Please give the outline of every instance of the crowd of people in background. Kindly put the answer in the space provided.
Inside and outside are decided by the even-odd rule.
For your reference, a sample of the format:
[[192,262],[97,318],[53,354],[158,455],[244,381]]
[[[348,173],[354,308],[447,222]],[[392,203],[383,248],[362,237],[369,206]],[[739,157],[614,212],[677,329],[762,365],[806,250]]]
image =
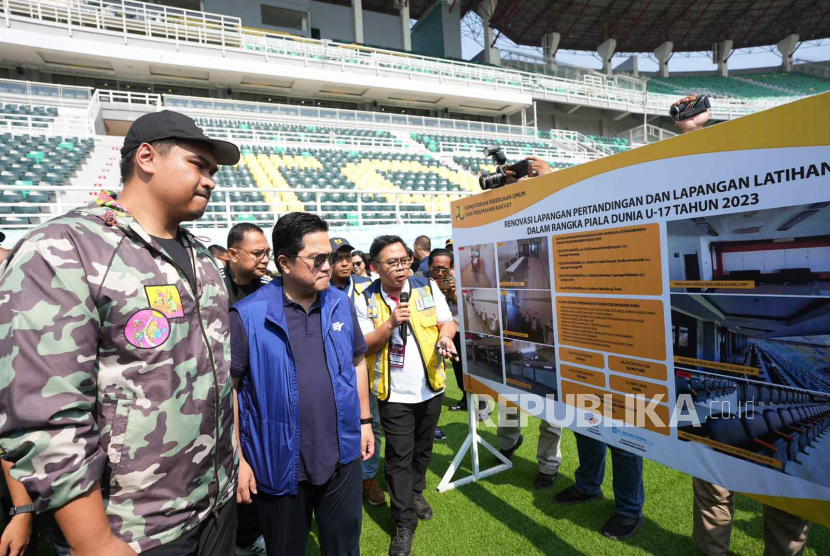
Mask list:
[[[0,343],[0,359],[5,360],[0,388],[0,444],[10,520],[0,540],[1,555],[35,554],[37,531],[43,531],[56,554],[123,556],[226,556],[233,554],[303,555],[314,520],[324,555],[359,555],[363,500],[377,507],[388,503],[396,527],[388,548],[391,556],[411,555],[416,528],[435,514],[424,492],[434,441],[446,437],[437,425],[443,404],[447,366],[451,365],[462,397],[449,411],[469,411],[459,355],[458,306],[451,241],[436,249],[427,235],[416,238],[411,249],[401,237],[384,234],[359,251],[344,237],[331,237],[326,221],[311,213],[284,214],[270,232],[248,222],[231,227],[225,246],[204,246],[180,224],[202,216],[215,186],[212,177],[220,164],[236,164],[241,154],[234,144],[209,138],[189,117],[163,110],[140,117],[129,129],[122,152],[122,193],[102,192],[96,201],[45,224],[16,244],[0,268],[0,326],[9,332]],[[612,446],[615,511],[602,530],[606,537],[623,540],[634,535],[644,523],[643,458]],[[726,554],[733,505],[730,491],[695,479],[695,540],[707,554]],[[576,482],[553,497],[557,504],[584,503],[602,498],[607,445],[578,434]],[[765,521],[776,554],[801,554],[810,524],[770,508]],[[561,429],[542,420],[537,455],[540,470],[533,486],[543,489],[554,486],[561,461]],[[503,418],[497,431],[502,453],[509,460],[524,440],[517,423]],[[551,172],[545,161],[533,158],[531,178]],[[386,493],[378,480],[382,454]],[[492,409],[482,402],[476,409],[480,418]]]

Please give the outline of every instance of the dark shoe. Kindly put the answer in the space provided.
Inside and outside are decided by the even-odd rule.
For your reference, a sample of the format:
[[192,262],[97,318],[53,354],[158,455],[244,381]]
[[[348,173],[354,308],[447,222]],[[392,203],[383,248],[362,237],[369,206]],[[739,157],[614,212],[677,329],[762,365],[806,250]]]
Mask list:
[[499,450],[502,455],[510,461],[512,461],[512,458],[516,450],[522,445],[523,441],[523,435],[520,435],[518,440],[514,446],[508,449],[503,449]]
[[362,481],[362,487],[364,498],[368,501],[370,505],[377,506],[385,504],[385,495],[375,478],[371,478]]
[[467,405],[466,400],[463,401],[451,406],[449,409],[449,411],[457,412],[462,411],[466,411],[468,406]]
[[640,516],[635,518],[616,513],[607,521],[602,530],[602,534],[606,537],[613,540],[624,540],[633,536],[644,524],[644,516]]
[[432,519],[433,515],[433,511],[429,503],[425,499],[421,493],[413,492],[413,504],[414,510],[419,520],[424,521]]
[[559,473],[549,474],[540,472],[534,481],[533,486],[538,489],[546,489],[551,487],[555,482]]
[[436,427],[434,434],[434,440],[441,441],[445,440],[447,438],[445,434],[439,427]]
[[592,500],[599,500],[603,499],[603,495],[600,491],[596,494],[586,494],[575,486],[571,486],[556,494],[553,498],[554,502],[558,504],[565,505],[576,504],[586,502]]
[[395,535],[391,543],[389,551],[389,556],[410,556],[412,551],[412,545],[414,534],[414,530],[403,527],[397,527]]

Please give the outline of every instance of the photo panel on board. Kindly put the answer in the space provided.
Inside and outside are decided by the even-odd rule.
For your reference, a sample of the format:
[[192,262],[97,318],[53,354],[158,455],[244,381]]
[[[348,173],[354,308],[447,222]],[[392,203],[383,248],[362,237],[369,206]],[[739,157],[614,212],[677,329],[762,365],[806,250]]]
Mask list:
[[549,257],[549,239],[544,237],[497,242],[497,251],[499,270],[499,286],[503,288],[549,290],[551,287]]
[[501,341],[499,337],[467,332],[465,336],[466,350],[466,370],[468,374],[500,383],[503,383],[503,373],[501,353]]
[[498,293],[495,289],[462,289],[462,303],[465,327],[465,331],[496,336],[500,336],[498,311],[499,313]]
[[673,292],[778,295],[830,296],[830,201],[774,209],[741,212],[667,222],[669,274]]
[[739,295],[703,295],[671,294],[672,341],[674,354],[676,391],[678,396],[689,396],[702,427],[679,423],[678,434],[681,439],[705,444],[714,449],[830,487],[830,469],[824,464],[830,457],[830,442],[821,442],[814,424],[830,424],[830,298]]
[[506,383],[523,391],[543,396],[548,396],[558,401],[555,355],[555,348],[524,341],[505,339],[504,343]]
[[553,345],[554,341],[553,317],[551,293],[547,291],[505,290],[500,290],[499,293],[504,334],[505,339],[519,339],[542,344]]
[[496,266],[495,247],[493,243],[484,243],[459,247],[459,263],[462,287],[481,288],[497,288],[496,277]]

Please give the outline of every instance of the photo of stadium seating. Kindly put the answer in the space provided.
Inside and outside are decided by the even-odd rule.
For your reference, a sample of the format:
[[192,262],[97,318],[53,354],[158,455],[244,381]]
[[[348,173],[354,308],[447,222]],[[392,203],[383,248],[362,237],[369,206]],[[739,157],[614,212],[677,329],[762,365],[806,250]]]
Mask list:
[[461,284],[464,287],[481,288],[496,288],[496,265],[495,248],[492,243],[485,243],[459,247],[459,262],[461,274]]
[[673,288],[673,291],[713,293],[781,295],[830,295],[830,208],[830,201],[813,204],[672,221],[667,224],[670,281],[753,281],[755,288],[743,289],[725,287],[709,288]]
[[548,238],[534,238],[501,242],[497,243],[497,249],[499,269],[499,286],[505,288],[550,290],[550,275]]
[[553,323],[551,295],[549,291],[500,290],[500,296],[501,312],[505,338],[510,337],[553,346]]
[[505,367],[506,379],[507,384],[528,392],[544,396],[552,396],[552,399],[558,399],[557,378],[555,360],[555,348],[543,346],[519,340],[504,340]]
[[[677,368],[751,380],[762,383],[830,394],[830,299],[805,297],[781,297],[671,294],[672,344]],[[759,395],[765,397],[773,395],[763,390]]]
[[699,439],[714,449],[825,486],[830,485],[830,468],[827,464],[830,453],[830,443],[826,439],[826,430],[830,423],[830,395],[826,392],[818,392],[765,384],[750,380],[730,379],[714,374],[676,370],[675,382],[677,396],[688,396],[700,426],[686,424],[685,416],[678,421],[678,434],[683,441]]
[[463,301],[463,310],[465,330],[495,336],[500,336],[497,291],[493,289],[462,289]]
[[468,332],[465,336],[466,352],[466,372],[473,375],[503,384],[504,380],[502,362],[502,345],[501,338]]

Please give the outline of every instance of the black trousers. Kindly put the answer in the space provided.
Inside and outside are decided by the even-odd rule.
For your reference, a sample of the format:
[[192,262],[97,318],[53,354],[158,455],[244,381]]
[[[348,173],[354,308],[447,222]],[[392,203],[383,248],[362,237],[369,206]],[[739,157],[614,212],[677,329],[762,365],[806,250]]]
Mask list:
[[384,468],[390,499],[391,513],[397,527],[417,528],[418,520],[413,508],[412,498],[413,492],[422,492],[426,487],[426,473],[432,453],[435,428],[438,422],[444,396],[443,393],[423,402],[412,404],[379,401],[379,412],[386,439],[385,460]]
[[237,511],[237,523],[236,546],[242,548],[246,548],[255,543],[261,534],[261,530],[255,506],[255,496],[252,492],[251,496],[254,498],[254,503],[248,504],[238,504]]
[[212,513],[201,524],[170,543],[142,552],[142,556],[227,556],[233,554],[235,549],[236,523],[236,515],[237,505],[234,498],[223,506],[219,513],[218,519]]
[[312,515],[316,516],[321,555],[326,556],[358,556],[362,519],[362,471],[361,457],[339,468],[324,485],[315,485],[307,481],[300,482],[297,495],[269,496],[260,491],[256,498],[256,508],[269,556],[287,556],[304,555],[312,522]]

